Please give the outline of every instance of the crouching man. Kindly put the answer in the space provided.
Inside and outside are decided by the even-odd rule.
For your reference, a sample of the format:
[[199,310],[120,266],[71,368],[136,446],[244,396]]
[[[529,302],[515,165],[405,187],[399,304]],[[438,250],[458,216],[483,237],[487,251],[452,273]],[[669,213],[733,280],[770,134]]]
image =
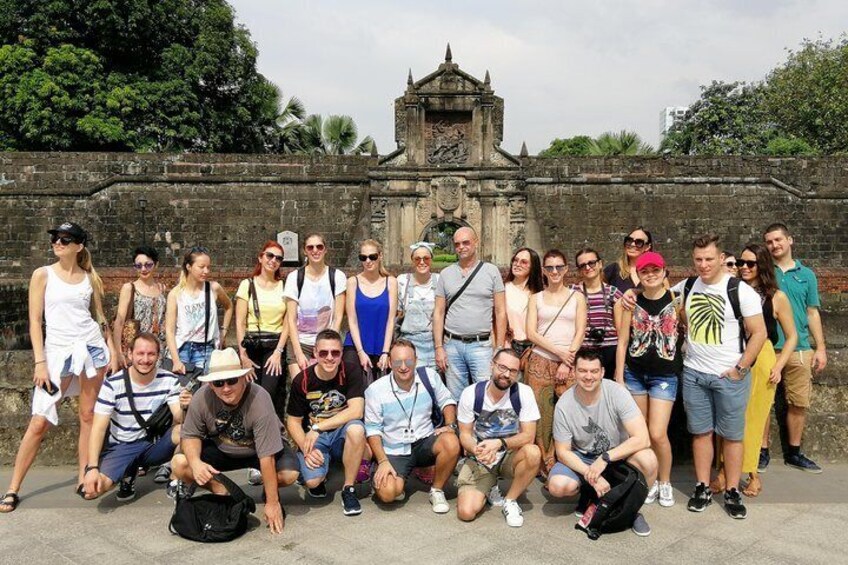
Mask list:
[[270,395],[258,384],[246,381],[245,376],[251,369],[242,369],[238,355],[233,348],[213,351],[209,363],[209,373],[198,378],[206,384],[197,391],[191,401],[181,433],[181,453],[174,456],[172,466],[174,476],[186,486],[198,485],[218,494],[226,494],[226,489],[212,478],[220,472],[257,467],[261,473],[265,499],[264,516],[272,533],[281,533],[284,527],[285,516],[280,502],[278,488],[293,484],[299,476],[297,458],[283,437],[282,425],[277,415]]

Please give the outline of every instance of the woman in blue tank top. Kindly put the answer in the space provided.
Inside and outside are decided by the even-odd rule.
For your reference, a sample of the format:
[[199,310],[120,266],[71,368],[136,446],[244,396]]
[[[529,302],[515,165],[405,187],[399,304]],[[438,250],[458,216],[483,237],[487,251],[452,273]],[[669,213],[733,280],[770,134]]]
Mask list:
[[387,370],[389,366],[388,352],[393,338],[393,332],[397,308],[398,287],[396,278],[390,275],[382,265],[382,247],[379,242],[370,239],[362,242],[360,246],[359,259],[363,266],[362,272],[347,280],[346,308],[349,330],[344,343],[344,359],[349,362],[359,362],[367,374],[370,370],[378,373]]

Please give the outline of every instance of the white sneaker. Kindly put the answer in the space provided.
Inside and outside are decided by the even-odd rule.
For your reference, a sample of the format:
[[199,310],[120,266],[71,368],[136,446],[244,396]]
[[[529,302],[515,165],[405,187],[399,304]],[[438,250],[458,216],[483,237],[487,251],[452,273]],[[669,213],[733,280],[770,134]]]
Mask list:
[[651,504],[655,502],[659,494],[659,482],[655,481],[649,491],[646,497],[644,504]]
[[248,484],[255,486],[261,485],[263,484],[261,472],[257,469],[252,469],[248,469]]
[[673,490],[672,486],[670,482],[663,482],[659,484],[659,504],[664,507],[669,507],[673,506],[675,502],[674,497]]
[[496,507],[500,507],[504,506],[505,500],[502,495],[497,484],[491,488],[487,496],[487,500],[489,504]]
[[522,511],[516,500],[504,500],[502,511],[505,517],[508,526],[513,527],[522,527],[524,520]]
[[440,514],[444,514],[449,512],[450,508],[443,491],[436,489],[430,489],[429,498],[433,512]]

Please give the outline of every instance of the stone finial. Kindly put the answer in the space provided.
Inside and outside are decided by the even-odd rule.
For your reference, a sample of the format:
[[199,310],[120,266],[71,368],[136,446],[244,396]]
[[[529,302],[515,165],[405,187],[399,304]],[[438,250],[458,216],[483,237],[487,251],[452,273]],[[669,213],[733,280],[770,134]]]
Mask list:
[[371,157],[379,157],[379,155],[377,147],[375,142],[372,142],[371,146],[371,150],[370,153]]
[[445,57],[445,62],[448,63],[452,62],[452,55],[451,48],[449,43],[448,41],[447,45]]
[[408,85],[413,85],[413,77],[411,71],[411,67],[409,70],[407,82]]
[[490,86],[491,83],[489,70],[487,68],[485,75],[484,82],[484,86]]
[[520,157],[528,157],[529,155],[528,148],[527,150],[526,142],[523,142],[522,145],[520,152]]

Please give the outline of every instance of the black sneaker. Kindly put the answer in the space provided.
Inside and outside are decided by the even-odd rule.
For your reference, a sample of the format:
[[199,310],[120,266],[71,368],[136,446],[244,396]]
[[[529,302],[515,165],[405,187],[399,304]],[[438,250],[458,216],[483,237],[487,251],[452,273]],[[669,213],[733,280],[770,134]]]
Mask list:
[[747,516],[747,510],[742,501],[741,495],[735,487],[724,493],[725,509],[729,516],[735,519],[745,519]]
[[796,454],[798,455],[790,455],[784,458],[785,465],[804,471],[815,474],[819,474],[822,473],[822,469],[814,462],[801,453]]
[[162,484],[169,483],[172,470],[170,463],[165,463],[160,466],[155,474],[153,479],[156,484]]
[[359,515],[362,511],[360,503],[356,495],[355,487],[351,485],[343,487],[341,495],[343,507],[343,512],[345,516]]
[[327,496],[326,483],[324,480],[319,485],[313,488],[308,488],[307,491],[310,497],[315,498],[324,498]]
[[133,500],[136,496],[135,485],[134,487],[135,479],[135,475],[130,477],[124,477],[119,484],[119,489],[115,499],[121,502],[128,502]]
[[687,507],[688,510],[694,512],[703,512],[712,502],[712,492],[706,484],[702,483],[697,483],[693,496],[689,499]]
[[770,462],[770,454],[768,449],[763,449],[761,448],[759,456],[758,465],[758,473],[762,474],[766,472]]

